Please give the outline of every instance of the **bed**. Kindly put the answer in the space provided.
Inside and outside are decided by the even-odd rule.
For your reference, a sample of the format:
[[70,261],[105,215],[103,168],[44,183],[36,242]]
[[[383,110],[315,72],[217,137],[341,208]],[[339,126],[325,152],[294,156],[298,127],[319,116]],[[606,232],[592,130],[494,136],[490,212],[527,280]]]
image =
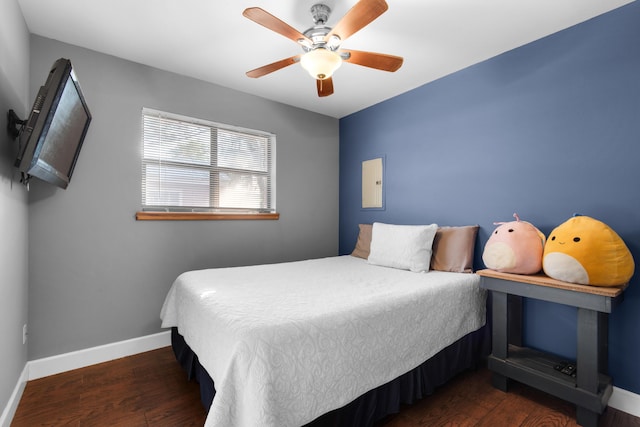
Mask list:
[[[208,409],[206,426],[236,426],[369,425],[398,409],[401,403],[410,403],[424,396],[462,370],[472,367],[488,350],[485,325],[486,293],[479,286],[479,276],[467,272],[437,271],[427,265],[421,269],[390,267],[384,262],[376,264],[375,237],[367,257],[350,255],[276,264],[199,270],[182,273],[170,288],[161,311],[162,326],[172,328],[172,344],[179,362],[200,382],[203,402]],[[431,234],[427,255],[430,260],[436,239]]]

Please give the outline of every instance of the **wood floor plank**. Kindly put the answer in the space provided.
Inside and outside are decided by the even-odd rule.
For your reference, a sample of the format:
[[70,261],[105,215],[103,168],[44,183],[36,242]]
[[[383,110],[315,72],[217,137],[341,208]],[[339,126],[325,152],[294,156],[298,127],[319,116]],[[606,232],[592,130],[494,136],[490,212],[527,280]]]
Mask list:
[[83,380],[82,375],[77,373],[76,370],[68,373],[60,374],[42,378],[28,382],[30,386],[25,388],[22,397],[23,400],[30,401],[55,402],[59,400],[67,400],[69,396],[75,394],[76,390],[80,390],[83,386]]
[[[79,426],[80,416],[81,412],[79,399],[76,395],[65,399],[59,399],[48,403],[46,399],[34,398],[27,400],[22,399],[11,424],[12,427],[49,426]],[[28,402],[28,404],[23,404],[23,402]]]
[[[186,375],[176,361],[170,347],[148,352],[28,382],[11,425],[15,427],[56,426],[100,426],[147,427],[202,426],[207,415],[200,401],[198,383],[186,380]],[[522,384],[514,383],[509,392],[505,393],[491,386],[491,373],[484,367],[478,370],[463,373],[437,390],[434,394],[411,405],[404,405],[399,414],[394,414],[377,423],[375,427],[436,427],[440,426],[483,427],[507,426],[512,427],[575,427],[575,406]],[[600,427],[640,427],[640,419],[608,407],[601,418]]]

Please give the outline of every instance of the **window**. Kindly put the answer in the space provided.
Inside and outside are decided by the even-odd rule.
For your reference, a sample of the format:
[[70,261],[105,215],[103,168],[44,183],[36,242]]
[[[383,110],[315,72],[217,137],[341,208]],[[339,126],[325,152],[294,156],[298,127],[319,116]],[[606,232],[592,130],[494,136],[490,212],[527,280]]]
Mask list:
[[142,211],[241,213],[275,213],[275,135],[269,133],[230,126],[143,108]]

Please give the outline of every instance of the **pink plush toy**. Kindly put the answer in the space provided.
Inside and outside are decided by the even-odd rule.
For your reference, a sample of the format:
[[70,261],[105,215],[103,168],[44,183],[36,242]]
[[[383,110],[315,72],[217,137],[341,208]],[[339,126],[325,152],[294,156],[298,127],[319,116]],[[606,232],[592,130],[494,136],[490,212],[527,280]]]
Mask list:
[[487,268],[503,272],[522,274],[536,274],[542,269],[542,257],[545,241],[545,235],[529,222],[521,221],[518,215],[513,213],[517,221],[493,223],[499,225],[491,235],[485,246],[482,258]]

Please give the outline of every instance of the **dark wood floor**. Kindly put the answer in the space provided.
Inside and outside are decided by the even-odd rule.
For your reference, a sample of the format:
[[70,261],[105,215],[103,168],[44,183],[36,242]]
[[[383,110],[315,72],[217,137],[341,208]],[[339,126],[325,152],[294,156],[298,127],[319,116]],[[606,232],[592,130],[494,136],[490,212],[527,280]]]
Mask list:
[[[186,381],[186,376],[175,360],[169,347],[32,381],[27,384],[11,426],[203,426],[206,413],[201,406],[197,383]],[[490,387],[490,372],[484,368],[476,371],[464,373],[440,389],[433,395],[413,405],[404,407],[400,413],[389,417],[380,425],[385,427],[452,426],[486,427],[507,426],[511,427],[540,426],[576,426],[574,406],[523,385],[515,384],[508,394]],[[600,427],[640,427],[640,419],[610,408],[601,417]]]

